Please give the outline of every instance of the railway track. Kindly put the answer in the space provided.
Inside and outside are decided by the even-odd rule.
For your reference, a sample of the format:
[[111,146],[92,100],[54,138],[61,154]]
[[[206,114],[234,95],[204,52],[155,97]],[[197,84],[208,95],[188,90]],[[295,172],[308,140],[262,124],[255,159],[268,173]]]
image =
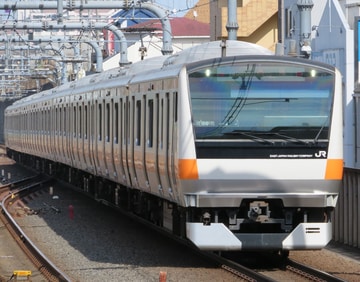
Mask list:
[[285,260],[285,266],[286,270],[293,272],[306,279],[309,281],[326,282],[346,282],[346,281],[339,278],[328,273],[322,271],[300,263],[290,259]]
[[4,195],[1,200],[1,209],[0,218],[15,240],[24,252],[33,263],[38,270],[42,273],[47,280],[52,282],[65,281],[71,281],[69,277],[52,263],[36,246],[28,237],[16,222],[12,216],[8,209],[15,200],[29,194],[42,187],[46,183],[52,180],[39,175],[34,177],[24,179],[16,182],[10,183],[1,187],[0,194]]
[[[6,222],[5,225],[11,227],[13,236],[24,251],[34,263],[37,267],[49,281],[70,281],[66,274],[57,269],[32,243],[30,239],[22,231],[13,219],[7,209],[9,202],[25,196],[44,185],[46,181],[38,177],[36,178],[29,178],[15,183],[11,183],[1,188],[0,193],[5,187],[9,191],[6,196],[2,199],[2,208],[1,219],[5,218]],[[176,238],[176,240],[190,248],[195,252],[218,265],[223,270],[230,273],[243,281],[278,281],[257,270],[247,267],[231,259],[228,259],[216,253],[210,252],[201,252],[187,241]],[[291,260],[287,259],[282,261],[282,265],[279,271],[284,271],[284,277],[290,272],[294,273],[298,276],[310,281],[345,281],[326,273],[303,265]],[[122,210],[120,211],[130,217],[135,218],[142,223],[169,237],[175,238],[161,229],[156,227],[147,221],[131,213]],[[110,206],[111,204],[104,202]]]
[[[323,271],[319,270],[292,260],[286,259],[284,263],[280,263],[279,271],[283,273],[281,275],[285,280],[289,275],[289,280],[292,280],[293,274],[306,281],[327,282],[346,282],[346,281]],[[272,282],[279,280],[272,278],[266,274],[266,271],[264,272],[247,267],[234,261],[234,260],[224,258],[215,254],[211,258],[219,263],[224,270],[232,273],[238,277],[245,281],[256,281],[261,282],[265,281]],[[272,268],[271,272],[275,271]]]
[[[251,267],[247,267],[241,263],[236,262],[236,260],[226,258],[217,253],[201,251],[188,241],[178,237],[175,237],[168,232],[156,226],[144,219],[132,213],[114,206],[110,203],[102,200],[103,204],[114,207],[119,211],[129,217],[140,222],[145,225],[168,237],[193,250],[198,255],[200,255],[215,263],[225,271],[229,272],[238,277],[243,281],[273,282],[278,280],[274,279],[258,270],[252,269]],[[288,259],[284,260],[284,255],[278,255],[279,263],[279,271],[281,271],[283,277],[290,276],[294,277],[294,274],[299,277],[307,281],[328,282],[346,282],[344,280],[325,272]],[[274,257],[272,255],[268,262],[272,261]]]

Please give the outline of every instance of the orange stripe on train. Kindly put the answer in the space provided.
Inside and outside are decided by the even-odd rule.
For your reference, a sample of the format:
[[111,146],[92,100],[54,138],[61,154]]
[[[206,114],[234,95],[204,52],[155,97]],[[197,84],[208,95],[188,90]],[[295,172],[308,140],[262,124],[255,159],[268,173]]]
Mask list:
[[341,159],[328,159],[327,162],[326,168],[325,179],[330,180],[341,180],[343,176],[343,160]]
[[179,175],[180,179],[197,179],[199,178],[198,174],[198,170],[197,163],[196,159],[180,159],[179,162]]

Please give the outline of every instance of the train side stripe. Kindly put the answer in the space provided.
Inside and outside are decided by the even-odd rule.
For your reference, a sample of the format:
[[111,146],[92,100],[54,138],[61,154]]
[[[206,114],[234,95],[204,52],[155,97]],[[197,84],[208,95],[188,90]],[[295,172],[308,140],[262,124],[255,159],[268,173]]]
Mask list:
[[179,175],[180,179],[198,179],[199,177],[197,163],[196,159],[180,159],[179,162]]
[[327,162],[326,168],[325,179],[330,180],[341,180],[343,176],[343,160],[341,159],[328,159]]

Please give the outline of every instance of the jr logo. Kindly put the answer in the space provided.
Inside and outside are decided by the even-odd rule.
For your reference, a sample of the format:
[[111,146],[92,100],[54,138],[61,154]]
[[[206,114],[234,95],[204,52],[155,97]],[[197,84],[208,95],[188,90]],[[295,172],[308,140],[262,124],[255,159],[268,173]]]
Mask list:
[[315,152],[315,157],[318,158],[326,158],[327,152],[325,151],[320,151],[316,153]]

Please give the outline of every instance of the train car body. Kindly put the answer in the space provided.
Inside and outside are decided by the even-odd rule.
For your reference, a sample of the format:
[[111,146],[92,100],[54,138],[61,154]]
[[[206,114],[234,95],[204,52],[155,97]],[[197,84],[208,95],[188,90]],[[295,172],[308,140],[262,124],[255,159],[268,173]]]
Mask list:
[[35,164],[38,169],[65,179],[96,199],[118,206],[123,206],[180,236],[186,237],[202,250],[267,250],[318,249],[324,247],[331,239],[331,213],[335,206],[341,185],[343,165],[341,76],[334,67],[306,60],[274,56],[268,51],[256,45],[235,41],[209,42],[174,55],[146,60],[129,66],[86,77],[80,80],[22,99],[6,109],[5,120],[5,139],[9,155],[19,162]]

